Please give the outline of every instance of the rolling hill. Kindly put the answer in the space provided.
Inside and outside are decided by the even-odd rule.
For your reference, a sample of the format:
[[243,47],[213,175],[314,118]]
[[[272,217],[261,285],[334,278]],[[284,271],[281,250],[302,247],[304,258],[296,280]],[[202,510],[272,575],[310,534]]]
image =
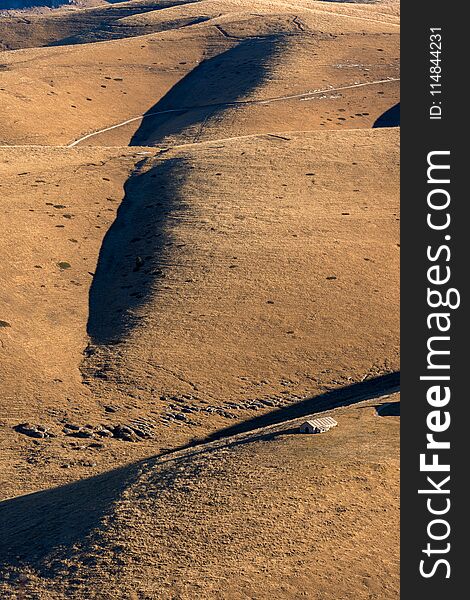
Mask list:
[[[399,283],[399,15],[397,2],[333,2],[266,0],[136,0],[1,15],[0,154],[1,191],[0,338],[2,481],[0,511],[5,550],[1,557],[0,590],[6,598],[240,599],[244,598],[387,599],[398,598],[398,396],[399,350],[398,311]],[[332,411],[340,426],[321,436],[296,435],[300,420],[320,411]]]
[[[9,500],[0,505],[0,518],[9,523],[4,547],[17,557],[14,565],[7,558],[0,588],[7,595],[21,588],[40,599],[85,598],[112,599],[117,592],[124,598],[279,598],[380,598],[386,600],[398,597],[398,461],[398,417],[380,417],[370,400],[350,409],[340,409],[332,413],[340,425],[326,434],[314,436],[294,434],[294,420],[161,456],[61,488]],[[387,398],[389,405],[399,404],[395,395]]]

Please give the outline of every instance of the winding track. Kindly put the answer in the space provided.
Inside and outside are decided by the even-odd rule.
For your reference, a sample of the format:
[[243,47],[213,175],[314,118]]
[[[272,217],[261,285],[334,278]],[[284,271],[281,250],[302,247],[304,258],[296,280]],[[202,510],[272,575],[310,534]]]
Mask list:
[[400,81],[400,78],[390,78],[369,82],[357,83],[345,86],[334,88],[329,88],[298,94],[281,96],[260,100],[244,100],[186,107],[164,110],[141,115],[129,119],[109,127],[98,130],[81,137],[68,144],[67,147],[71,148],[92,137],[121,127],[133,122],[149,117],[165,114],[186,112],[192,110],[198,110],[206,108],[220,108],[256,104],[261,105],[275,102],[292,100],[296,99],[301,100],[307,100],[321,94],[373,85],[383,84]]

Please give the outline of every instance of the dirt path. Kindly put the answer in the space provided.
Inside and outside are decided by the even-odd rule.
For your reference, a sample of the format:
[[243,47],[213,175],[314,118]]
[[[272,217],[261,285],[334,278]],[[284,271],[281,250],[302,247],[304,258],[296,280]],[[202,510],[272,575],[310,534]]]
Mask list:
[[209,108],[220,108],[238,106],[236,105],[244,106],[252,104],[261,105],[290,100],[307,100],[316,96],[316,95],[368,86],[384,84],[399,81],[399,78],[390,78],[371,82],[358,83],[332,88],[327,88],[299,94],[287,95],[260,100],[244,100],[188,107],[184,107],[177,109],[170,109],[137,116],[114,125],[88,134],[68,144],[67,147],[71,148],[92,137],[124,126],[130,123],[149,117],[164,114],[184,112]]

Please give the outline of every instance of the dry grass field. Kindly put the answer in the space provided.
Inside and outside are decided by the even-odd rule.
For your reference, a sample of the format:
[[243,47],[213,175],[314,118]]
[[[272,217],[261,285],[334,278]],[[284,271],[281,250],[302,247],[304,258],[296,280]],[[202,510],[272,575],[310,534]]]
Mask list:
[[[244,599],[398,599],[398,396],[399,132],[396,107],[399,101],[399,15],[397,2],[335,2],[263,0],[136,0],[0,12],[0,203],[0,358],[1,530],[0,595],[14,599]],[[298,435],[298,425],[306,416],[327,410],[340,426],[322,435]]]

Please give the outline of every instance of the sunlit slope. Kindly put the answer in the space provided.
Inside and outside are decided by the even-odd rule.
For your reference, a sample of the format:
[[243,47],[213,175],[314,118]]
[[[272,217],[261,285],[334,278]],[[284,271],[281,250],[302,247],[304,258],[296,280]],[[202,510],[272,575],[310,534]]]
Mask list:
[[138,388],[144,396],[154,389],[201,394],[218,402],[290,391],[304,393],[326,381],[341,383],[398,367],[397,303],[398,299],[398,199],[396,193],[398,170],[398,137],[394,130],[292,135],[288,140],[274,136],[248,137],[223,142],[184,146],[145,161],[129,183],[117,217],[103,243],[91,290],[88,329],[92,351],[83,364],[84,374],[91,379],[91,385],[116,386],[122,390]]
[[[133,27],[139,25],[139,36],[101,42],[6,52],[2,54],[0,101],[3,117],[0,127],[0,139],[3,144],[69,144],[88,134],[112,127],[131,119],[130,123],[86,139],[82,143],[95,145],[168,144],[256,133],[325,129],[370,128],[378,117],[398,101],[398,30],[396,17],[388,16],[382,20],[348,14],[371,8],[340,5],[329,3],[327,12],[323,3],[310,3],[315,8],[299,7],[285,3],[264,3],[204,1],[153,10],[143,11],[121,19]],[[162,30],[157,33],[149,33],[150,23]],[[122,10],[125,3],[110,7],[115,11]],[[155,115],[141,120],[142,115]]]
[[[22,588],[40,600],[65,598],[114,598],[118,589],[121,598],[201,599],[277,598],[287,600],[303,597],[330,600],[345,598],[390,600],[398,597],[398,449],[399,417],[378,416],[374,402],[332,412],[339,426],[323,435],[298,435],[295,421],[268,428],[154,459],[67,486],[5,502],[0,508],[0,514],[5,527],[4,547],[16,558],[12,565],[8,560],[3,571],[9,573],[1,588],[7,596]],[[387,401],[396,402],[399,398],[392,396]]]
[[[25,489],[35,489],[34,465],[46,460],[60,481],[77,475],[59,466],[71,462],[69,443],[61,432],[65,421],[81,424],[126,423],[137,417],[151,418],[155,426],[153,438],[133,445],[108,440],[92,460],[101,469],[166,445],[174,445],[277,406],[288,405],[306,396],[398,369],[398,136],[394,129],[244,137],[224,142],[190,145],[159,154],[158,149],[103,149],[95,148],[2,150],[2,226],[0,279],[2,292],[1,339],[4,427],[0,428],[7,457],[33,451],[32,441],[11,429],[22,420],[43,423],[55,433],[10,482]],[[105,412],[108,403],[116,407],[118,412]]]
[[[83,346],[86,342],[86,322],[88,311],[88,290],[102,239],[121,199],[123,186],[139,158],[136,152],[120,153],[103,151],[73,152],[56,149],[0,149],[2,198],[1,281],[2,312],[0,319],[9,324],[0,330],[2,337],[2,367],[11,363],[11,378],[8,382],[19,394],[31,393],[58,380],[81,382],[78,369],[69,366],[80,360]],[[34,368],[34,376],[27,375]]]

